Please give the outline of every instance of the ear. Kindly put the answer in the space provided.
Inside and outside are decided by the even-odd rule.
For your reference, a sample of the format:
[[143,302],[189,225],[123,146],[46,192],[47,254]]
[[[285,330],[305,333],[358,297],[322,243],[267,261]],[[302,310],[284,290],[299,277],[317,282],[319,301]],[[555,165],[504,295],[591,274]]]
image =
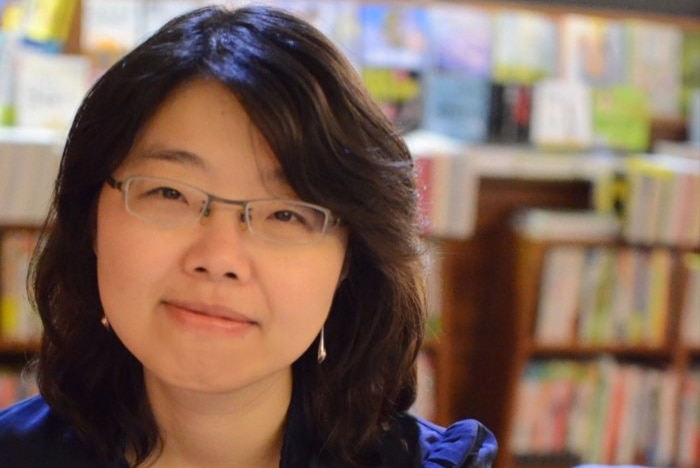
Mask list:
[[351,254],[349,249],[346,249],[346,251],[344,259],[337,286],[340,286],[340,282],[341,283],[347,278],[349,274]]

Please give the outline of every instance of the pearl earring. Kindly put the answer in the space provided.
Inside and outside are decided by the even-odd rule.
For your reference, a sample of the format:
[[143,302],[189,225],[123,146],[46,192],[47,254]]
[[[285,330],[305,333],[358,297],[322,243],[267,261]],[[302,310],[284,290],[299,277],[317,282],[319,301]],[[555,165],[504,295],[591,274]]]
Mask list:
[[100,321],[103,327],[108,330],[110,329],[110,324],[106,316],[107,315],[103,315]]

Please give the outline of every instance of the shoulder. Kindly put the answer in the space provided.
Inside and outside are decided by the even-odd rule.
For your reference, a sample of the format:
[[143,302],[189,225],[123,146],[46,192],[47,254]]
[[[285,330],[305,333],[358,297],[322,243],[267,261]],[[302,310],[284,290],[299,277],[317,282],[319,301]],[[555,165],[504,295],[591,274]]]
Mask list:
[[497,453],[497,442],[492,433],[478,421],[471,419],[461,420],[445,428],[415,416],[405,414],[401,416],[402,425],[409,425],[417,428],[417,443],[421,456],[422,468],[485,468],[491,466]]
[[8,442],[21,442],[36,439],[40,439],[48,432],[55,428],[57,420],[48,406],[41,397],[34,397],[19,402],[7,408],[0,411],[0,448],[5,448]]
[[0,411],[0,450],[3,468],[19,468],[65,466],[60,463],[67,463],[71,466],[77,467],[98,466],[82,445],[78,442],[68,424],[55,414],[42,398],[38,396],[17,403],[10,407]]

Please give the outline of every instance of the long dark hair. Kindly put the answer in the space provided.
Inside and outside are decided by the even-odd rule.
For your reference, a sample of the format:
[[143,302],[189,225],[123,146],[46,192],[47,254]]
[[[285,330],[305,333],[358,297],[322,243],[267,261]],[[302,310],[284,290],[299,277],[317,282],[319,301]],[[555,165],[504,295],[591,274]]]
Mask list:
[[393,414],[407,409],[415,398],[415,359],[422,340],[424,317],[419,240],[417,234],[416,192],[410,155],[403,141],[366,91],[352,66],[322,34],[305,22],[281,11],[263,7],[240,8],[206,7],[175,18],[108,70],[85,97],[68,135],[51,208],[33,270],[34,298],[45,328],[38,364],[40,389],[46,401],[73,425],[79,437],[103,460],[113,460],[128,446],[142,462],[160,445],[158,431],[145,394],[142,367],[111,332],[106,334],[99,321],[103,313],[98,292],[93,246],[97,197],[105,180],[123,160],[142,126],[175,87],[201,76],[219,81],[232,91],[274,151],[291,186],[305,200],[322,204],[340,215],[349,230],[347,276],[338,288],[325,329],[328,359],[319,366],[313,345],[293,365],[294,385],[300,395],[312,445],[324,461],[345,466],[377,464],[377,445]]

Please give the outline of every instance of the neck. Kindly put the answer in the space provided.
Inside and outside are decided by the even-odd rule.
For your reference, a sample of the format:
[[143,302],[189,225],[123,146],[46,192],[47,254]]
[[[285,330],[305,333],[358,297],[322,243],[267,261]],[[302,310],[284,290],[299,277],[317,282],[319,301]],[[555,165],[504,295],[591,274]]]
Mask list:
[[162,450],[144,465],[150,467],[183,468],[188,467],[266,468],[278,467],[281,452],[287,413],[291,398],[292,381],[290,372],[263,383],[258,383],[231,393],[206,393],[174,388],[146,376],[146,389],[162,439]]

